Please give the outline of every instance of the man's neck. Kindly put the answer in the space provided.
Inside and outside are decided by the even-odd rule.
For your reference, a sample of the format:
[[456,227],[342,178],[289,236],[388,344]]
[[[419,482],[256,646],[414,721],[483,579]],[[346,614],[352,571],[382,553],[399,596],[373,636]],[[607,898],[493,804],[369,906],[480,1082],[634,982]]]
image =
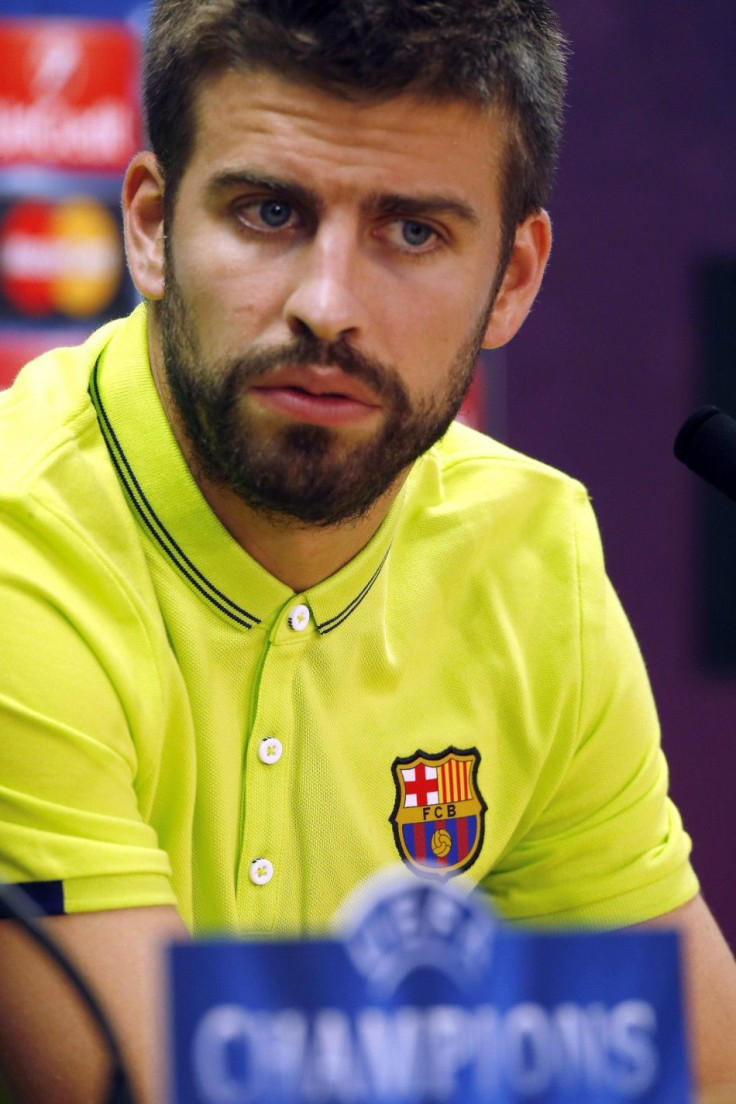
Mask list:
[[304,591],[332,575],[351,560],[371,539],[389,510],[406,477],[406,473],[360,518],[352,522],[326,527],[316,526],[264,514],[249,507],[235,494],[211,483],[197,474],[185,450],[184,453],[202,493],[217,518],[245,551],[271,574],[296,592]]
[[310,525],[303,522],[253,509],[233,492],[207,479],[200,470],[172,398],[160,358],[160,333],[155,319],[149,310],[149,357],[154,381],[168,419],[186,462],[206,501],[222,525],[246,552],[273,576],[297,592],[306,590],[332,575],[351,560],[371,540],[399,492],[408,474],[407,468],[362,516],[355,520],[331,526]]

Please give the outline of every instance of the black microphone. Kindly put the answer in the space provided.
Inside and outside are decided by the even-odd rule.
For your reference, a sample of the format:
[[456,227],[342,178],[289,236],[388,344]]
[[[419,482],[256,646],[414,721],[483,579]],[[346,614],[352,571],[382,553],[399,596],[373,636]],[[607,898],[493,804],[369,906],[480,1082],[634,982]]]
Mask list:
[[695,411],[680,428],[674,443],[674,455],[694,472],[736,502],[736,420],[714,406],[704,406]]

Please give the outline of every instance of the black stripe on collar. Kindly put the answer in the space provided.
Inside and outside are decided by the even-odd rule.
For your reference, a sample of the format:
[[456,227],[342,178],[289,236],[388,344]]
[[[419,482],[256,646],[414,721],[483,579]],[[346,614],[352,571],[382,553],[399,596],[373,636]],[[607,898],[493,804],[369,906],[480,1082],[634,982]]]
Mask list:
[[376,581],[386,561],[390,548],[386,552],[373,575],[359,593],[341,612],[321,623],[317,624],[318,631],[323,635],[331,631],[344,622],[363,600],[371,589]]
[[232,620],[248,629],[260,623],[260,619],[233,602],[209,580],[188,557],[157,515],[139,483],[114,430],[101,398],[98,382],[99,358],[91,375],[89,393],[97,414],[101,430],[113,464],[130,500],[150,533],[174,565],[209,602]]

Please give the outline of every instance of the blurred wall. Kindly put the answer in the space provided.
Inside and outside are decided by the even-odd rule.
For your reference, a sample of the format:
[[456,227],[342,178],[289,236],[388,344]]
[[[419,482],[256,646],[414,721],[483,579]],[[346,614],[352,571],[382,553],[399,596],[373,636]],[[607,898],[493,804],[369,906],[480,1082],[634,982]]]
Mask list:
[[[555,233],[554,253],[539,302],[507,356],[507,439],[509,443],[579,477],[590,489],[602,531],[609,569],[642,645],[659,705],[674,794],[694,839],[694,860],[707,897],[734,947],[736,943],[736,802],[736,675],[709,675],[698,655],[700,497],[711,493],[672,457],[672,442],[681,422],[694,407],[711,399],[704,377],[696,291],[698,266],[712,256],[736,258],[736,153],[733,112],[736,101],[736,6],[733,0],[554,0],[573,50],[565,145],[551,211]],[[736,504],[732,516],[736,546]]]

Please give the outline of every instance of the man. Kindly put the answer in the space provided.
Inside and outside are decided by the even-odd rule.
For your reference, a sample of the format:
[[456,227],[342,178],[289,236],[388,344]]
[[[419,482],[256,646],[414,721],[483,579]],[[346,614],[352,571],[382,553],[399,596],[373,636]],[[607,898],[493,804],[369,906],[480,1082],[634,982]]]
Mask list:
[[[666,772],[642,661],[606,576],[587,496],[575,482],[453,423],[479,348],[503,346],[518,331],[538,291],[552,241],[546,201],[559,129],[564,50],[545,0],[365,0],[327,4],[283,0],[159,0],[149,43],[145,95],[152,150],[133,159],[123,190],[128,260],[145,305],[75,349],[49,353],[23,371],[0,408],[0,576],[5,623],[0,695],[2,722],[2,874],[25,887],[51,917],[50,927],[93,978],[121,1031],[144,1100],[156,1099],[159,942],[190,930],[277,934],[322,932],[350,890],[372,871],[400,860],[421,876],[455,875],[482,886],[509,919],[550,925],[668,923],[685,932],[696,1056],[704,1085],[736,1078],[729,1033],[736,1023],[735,965],[698,892],[680,819],[666,797]],[[26,1100],[93,1100],[104,1068],[88,1026],[57,980],[3,924],[3,1046],[11,1076]]]

